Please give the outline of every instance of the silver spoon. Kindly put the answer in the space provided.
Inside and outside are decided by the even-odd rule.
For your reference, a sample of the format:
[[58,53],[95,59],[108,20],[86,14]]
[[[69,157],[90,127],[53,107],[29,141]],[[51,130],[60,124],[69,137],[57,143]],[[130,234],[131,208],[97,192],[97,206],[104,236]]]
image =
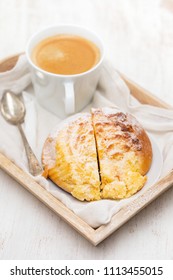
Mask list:
[[0,109],[2,114],[6,121],[7,121],[12,124],[17,126],[20,132],[24,145],[25,148],[28,161],[29,168],[29,172],[34,176],[36,176],[42,173],[42,168],[39,163],[30,146],[27,140],[21,125],[24,121],[25,113],[25,108],[24,104],[21,99],[17,95],[10,91],[6,91],[3,95],[1,100]]

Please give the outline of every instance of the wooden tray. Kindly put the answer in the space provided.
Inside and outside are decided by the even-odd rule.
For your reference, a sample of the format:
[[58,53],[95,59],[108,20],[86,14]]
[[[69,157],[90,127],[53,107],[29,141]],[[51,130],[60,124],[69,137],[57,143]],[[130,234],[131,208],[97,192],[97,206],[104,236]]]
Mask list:
[[[96,229],[94,229],[85,222],[70,210],[63,204],[37,183],[26,173],[18,167],[15,164],[2,154],[0,152],[0,167],[24,187],[52,210],[94,245],[97,245],[115,231],[132,217],[145,207],[165,191],[170,188],[173,183],[173,170],[166,176],[159,181],[153,186],[152,186],[143,194],[135,200],[122,208],[121,210],[112,217],[111,222],[106,225],[103,225]],[[123,75],[121,74],[122,77],[128,86],[130,90],[132,95],[138,99],[141,103],[146,104],[150,104],[156,106],[165,108],[170,109],[171,107],[167,104],[140,87]],[[8,71],[13,68],[16,63],[18,59],[18,55],[9,58],[4,60],[0,63],[0,72]]]

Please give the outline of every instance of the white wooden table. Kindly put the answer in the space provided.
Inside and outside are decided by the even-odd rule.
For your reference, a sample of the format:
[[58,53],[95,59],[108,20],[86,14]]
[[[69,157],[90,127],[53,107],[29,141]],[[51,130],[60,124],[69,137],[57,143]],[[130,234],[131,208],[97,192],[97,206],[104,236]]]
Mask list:
[[[44,26],[61,23],[81,24],[95,31],[103,38],[107,51],[107,58],[112,61],[113,65],[127,76],[164,100],[173,106],[173,0],[127,0],[51,0],[9,0],[0,2],[0,59],[24,50],[27,41],[31,34]],[[173,259],[173,225],[172,221],[173,205],[173,187],[97,247],[94,247],[46,207],[2,171],[0,169],[0,259]]]

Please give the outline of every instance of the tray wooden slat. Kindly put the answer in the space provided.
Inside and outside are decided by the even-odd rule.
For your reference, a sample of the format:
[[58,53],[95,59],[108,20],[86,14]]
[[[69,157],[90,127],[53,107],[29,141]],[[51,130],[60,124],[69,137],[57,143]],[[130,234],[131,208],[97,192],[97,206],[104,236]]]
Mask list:
[[2,154],[0,152],[0,168],[1,168],[18,182],[27,190],[30,192],[47,206],[67,222],[73,227],[90,241],[92,242],[92,238],[91,238],[94,231],[95,230],[91,227],[76,215],[70,210],[62,203],[47,191],[41,186],[29,175],[21,169],[15,165],[15,164]]
[[132,81],[123,74],[120,73],[121,76],[129,88],[131,92],[131,94],[143,104],[146,104],[155,106],[167,109],[172,109],[172,107],[168,104],[157,97],[153,95],[147,91],[137,84]]
[[[159,181],[153,186],[152,186],[147,190],[142,195],[132,202],[125,206],[116,214],[112,217],[111,222],[106,225],[103,225],[96,229],[94,229],[85,222],[70,210],[66,206],[53,196],[41,186],[30,176],[25,172],[18,167],[10,160],[7,157],[0,153],[0,168],[2,169],[23,186],[27,190],[35,196],[70,225],[94,245],[97,245],[111,234],[150,203],[173,185],[173,170],[166,176]],[[130,90],[132,95],[136,98],[142,103],[169,109],[172,107],[164,102],[136,84],[128,79],[125,75],[121,74],[122,77],[128,86]],[[4,60],[0,63],[0,72],[4,72],[12,69],[15,65],[18,59],[18,55],[11,57]]]

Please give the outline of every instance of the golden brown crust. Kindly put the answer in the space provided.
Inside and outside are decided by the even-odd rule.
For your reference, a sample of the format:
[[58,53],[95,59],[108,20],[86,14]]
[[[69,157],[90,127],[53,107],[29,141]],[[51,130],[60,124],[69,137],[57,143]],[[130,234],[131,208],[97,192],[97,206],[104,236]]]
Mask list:
[[118,199],[128,197],[135,193],[143,187],[146,181],[146,174],[150,167],[152,159],[152,150],[150,141],[146,133],[142,127],[132,115],[123,113],[116,109],[112,108],[104,108],[100,109],[91,109],[97,147],[101,178],[102,198],[107,198]]
[[[135,117],[129,114],[126,114],[127,120],[131,126],[133,130],[133,133],[131,133],[131,136],[133,139],[132,141],[134,144],[134,150],[136,145],[136,153],[137,155],[140,159],[141,166],[140,169],[141,175],[145,175],[148,171],[150,168],[152,160],[152,148],[150,140],[147,134],[139,122],[137,121]],[[135,136],[134,135],[137,137],[133,138]]]
[[42,159],[45,170],[45,176],[47,176],[60,187],[70,193],[79,200],[85,200],[89,201],[96,200],[103,198],[114,199],[120,199],[129,197],[141,189],[144,185],[147,179],[145,175],[150,167],[152,159],[152,149],[150,141],[145,131],[133,116],[129,114],[125,114],[114,108],[104,108],[100,109],[92,109],[91,114],[86,113],[75,116],[73,120],[67,121],[66,125],[57,130],[47,138],[43,150]]
[[87,113],[81,114],[71,121],[71,120],[66,124],[58,131],[49,136],[45,143],[43,150],[42,159],[44,168],[48,170],[48,177],[60,187],[70,193],[75,197],[81,200],[85,200],[89,201],[96,200],[100,199],[100,183],[98,169],[97,156],[96,152],[93,128],[91,122],[91,115]]

